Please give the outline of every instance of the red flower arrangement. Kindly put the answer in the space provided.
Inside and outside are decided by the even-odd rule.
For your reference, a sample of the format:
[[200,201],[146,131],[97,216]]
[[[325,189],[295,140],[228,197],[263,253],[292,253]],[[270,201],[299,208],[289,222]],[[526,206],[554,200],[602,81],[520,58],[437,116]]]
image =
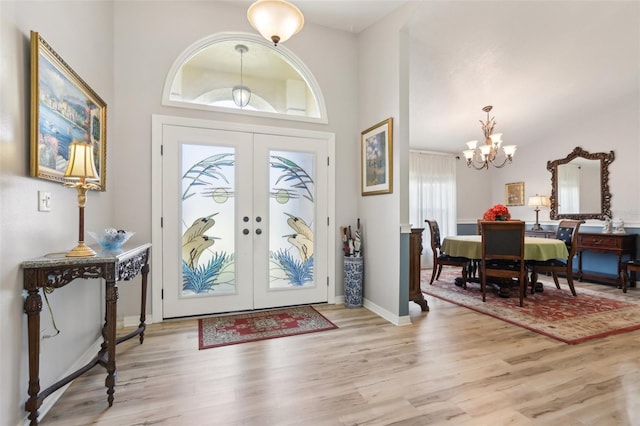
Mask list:
[[507,207],[501,204],[497,204],[487,210],[483,215],[483,221],[507,221],[511,219],[511,216]]

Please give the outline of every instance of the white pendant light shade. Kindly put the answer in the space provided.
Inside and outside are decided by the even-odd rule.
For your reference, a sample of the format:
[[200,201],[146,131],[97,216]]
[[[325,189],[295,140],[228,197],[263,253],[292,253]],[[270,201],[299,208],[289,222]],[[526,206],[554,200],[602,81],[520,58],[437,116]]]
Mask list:
[[232,90],[232,94],[233,100],[235,104],[242,108],[248,105],[251,97],[251,93],[250,89],[246,86],[242,85],[235,85]]
[[265,38],[271,41],[276,45],[280,42],[284,42],[301,30],[304,24],[304,17],[298,8],[292,4],[282,0],[258,0],[250,6],[247,12],[247,17],[251,25]]

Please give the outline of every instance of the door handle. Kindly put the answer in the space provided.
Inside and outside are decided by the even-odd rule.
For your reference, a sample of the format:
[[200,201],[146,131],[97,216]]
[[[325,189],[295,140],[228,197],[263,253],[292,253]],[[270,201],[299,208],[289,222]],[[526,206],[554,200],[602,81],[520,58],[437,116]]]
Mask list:
[[257,231],[255,231],[257,235],[259,235],[263,232],[262,231],[259,227],[258,229],[255,230]]
[[242,229],[244,230],[242,231],[244,235],[248,235],[250,231],[249,230],[245,228],[246,229]]
[[247,222],[249,221],[249,217],[245,216],[243,218],[243,222]]
[[257,216],[256,218],[256,222],[261,222],[261,220],[262,220],[260,216]]

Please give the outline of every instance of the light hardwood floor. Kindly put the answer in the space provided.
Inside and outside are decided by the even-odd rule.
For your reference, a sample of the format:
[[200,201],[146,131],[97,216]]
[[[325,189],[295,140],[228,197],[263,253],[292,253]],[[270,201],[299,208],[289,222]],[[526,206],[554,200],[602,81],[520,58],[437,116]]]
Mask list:
[[[346,309],[340,305],[321,305],[316,308],[340,328],[334,330],[198,351],[197,319],[164,322],[148,326],[143,346],[135,338],[118,346],[118,374],[114,406],[107,408],[103,368],[96,368],[76,380],[40,424],[44,425],[263,425],[627,425],[640,424],[640,330],[570,346],[479,313],[427,296],[431,311],[423,314],[417,305],[410,303],[411,325],[397,328],[364,308]],[[578,293],[583,287],[622,294],[620,289],[599,284],[576,283]],[[627,298],[640,300],[640,289],[630,288]]]

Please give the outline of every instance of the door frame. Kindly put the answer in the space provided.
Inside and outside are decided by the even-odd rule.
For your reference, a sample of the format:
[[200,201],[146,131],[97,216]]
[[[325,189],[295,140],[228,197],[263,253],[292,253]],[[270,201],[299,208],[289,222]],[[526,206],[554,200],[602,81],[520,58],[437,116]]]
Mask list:
[[332,133],[249,124],[245,124],[153,114],[152,119],[151,193],[152,197],[151,206],[151,240],[152,244],[151,257],[151,298],[152,322],[162,322],[164,319],[162,297],[163,283],[163,233],[161,224],[163,212],[162,207],[162,197],[163,163],[162,156],[163,126],[167,125],[176,126],[195,127],[219,130],[236,131],[258,134],[266,134],[280,136],[291,136],[323,140],[327,142],[328,165],[327,212],[329,225],[327,229],[327,273],[328,279],[327,288],[328,304],[336,304],[335,255],[336,234],[330,231],[334,228],[335,212],[335,134]]

